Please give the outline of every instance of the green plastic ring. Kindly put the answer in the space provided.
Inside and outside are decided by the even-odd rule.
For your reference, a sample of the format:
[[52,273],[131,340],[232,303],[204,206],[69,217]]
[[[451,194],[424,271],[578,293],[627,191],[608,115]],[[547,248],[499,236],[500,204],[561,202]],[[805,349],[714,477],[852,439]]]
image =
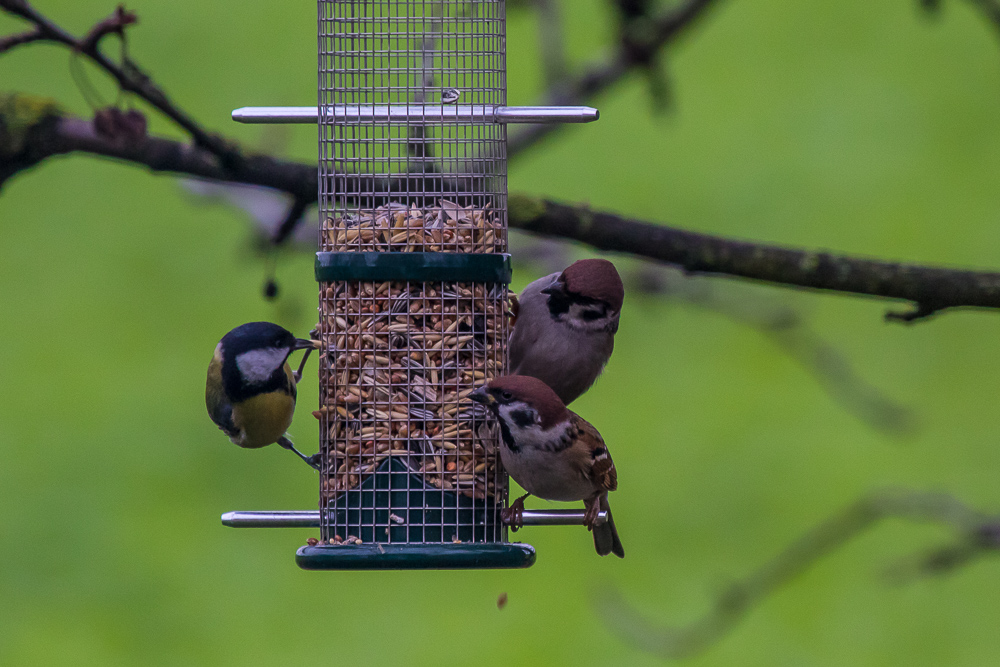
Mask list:
[[317,252],[314,275],[318,282],[347,281],[422,281],[479,282],[509,284],[512,274],[510,255],[503,253],[386,252]]

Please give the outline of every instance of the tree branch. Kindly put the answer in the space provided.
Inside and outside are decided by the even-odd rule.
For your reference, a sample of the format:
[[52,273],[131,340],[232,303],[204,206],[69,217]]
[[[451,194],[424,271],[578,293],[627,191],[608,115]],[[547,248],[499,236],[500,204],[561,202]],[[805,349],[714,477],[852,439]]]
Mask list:
[[82,38],[76,38],[36,10],[25,0],[0,0],[0,9],[32,23],[38,36],[30,41],[48,41],[66,46],[88,58],[115,79],[123,90],[136,94],[188,132],[197,145],[209,150],[230,167],[240,159],[239,152],[219,137],[206,131],[190,116],[174,104],[168,97],[136,63],[125,57],[120,66],[104,56],[98,48],[101,39],[108,34],[115,33],[123,36],[125,27],[137,22],[136,14],[126,11],[120,5],[110,17],[99,22]]
[[237,172],[223,165],[215,154],[205,149],[169,139],[149,136],[137,141],[121,141],[97,134],[91,121],[62,114],[54,101],[22,95],[0,96],[0,187],[11,177],[34,166],[51,157],[79,152],[111,158],[147,168],[154,172],[166,172],[209,179],[270,187],[286,192],[297,198],[315,202],[317,195],[317,171],[315,165],[281,160],[265,155],[244,155]]
[[621,252],[670,263],[696,274],[720,274],[802,288],[849,293],[909,301],[918,305],[912,313],[890,314],[889,318],[910,322],[928,317],[947,308],[964,307],[1000,308],[1000,273],[941,268],[838,255],[822,251],[785,248],[697,233],[625,218],[611,213],[595,212],[584,206],[569,206],[534,197],[511,195],[508,200],[510,226],[538,234],[576,240],[602,250]]
[[[525,195],[511,194],[508,199],[509,226],[533,233],[581,242],[599,250],[626,253],[675,265],[689,273],[726,275],[782,285],[908,301],[916,305],[913,312],[888,316],[903,321],[921,320],[950,307],[1000,308],[1000,273],[951,269],[837,255],[819,251],[784,248],[687,231]],[[130,142],[98,135],[91,121],[64,115],[52,101],[25,96],[0,96],[0,187],[5,180],[54,156],[77,152],[104,156],[144,166],[153,171],[276,188],[292,195],[298,204],[289,215],[316,201],[318,177],[315,165],[281,160],[265,155],[244,155],[238,171],[222,164],[215,154],[199,147],[153,136]],[[357,185],[370,192],[398,192],[413,185],[404,182],[376,183],[357,178]],[[462,183],[441,181],[441,194],[462,194]],[[282,225],[281,240],[291,232],[299,216]],[[25,108],[45,110],[27,116],[16,110]]]
[[887,518],[898,518],[913,522],[935,523],[952,528],[958,535],[953,543],[920,558],[920,572],[925,575],[946,572],[988,554],[995,554],[1000,546],[1000,521],[995,517],[969,507],[952,497],[944,494],[901,491],[877,493],[862,499],[810,530],[771,560],[717,595],[711,609],[702,617],[686,626],[664,627],[656,625],[639,613],[614,590],[605,591],[601,601],[602,616],[619,634],[637,646],[667,659],[687,658],[703,652],[728,634],[739,621],[776,591],[838,548]]

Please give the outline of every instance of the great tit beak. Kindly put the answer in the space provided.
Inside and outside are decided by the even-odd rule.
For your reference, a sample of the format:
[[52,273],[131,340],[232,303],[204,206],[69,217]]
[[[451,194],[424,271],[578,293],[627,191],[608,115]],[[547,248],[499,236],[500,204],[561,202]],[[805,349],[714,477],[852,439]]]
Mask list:
[[313,349],[318,349],[321,345],[320,341],[316,341],[307,339],[295,339],[295,344],[292,350]]
[[484,386],[477,389],[470,394],[468,398],[473,401],[486,406],[491,406],[496,403],[496,399],[488,392],[486,387]]

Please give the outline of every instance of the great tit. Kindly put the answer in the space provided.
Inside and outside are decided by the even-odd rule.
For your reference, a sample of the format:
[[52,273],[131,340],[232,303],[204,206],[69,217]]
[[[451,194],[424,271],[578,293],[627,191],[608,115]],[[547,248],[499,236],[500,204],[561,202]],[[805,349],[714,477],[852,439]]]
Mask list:
[[292,422],[296,398],[296,383],[301,378],[302,365],[294,374],[286,360],[294,350],[307,349],[301,365],[315,345],[314,341],[297,338],[284,328],[270,322],[252,322],[237,327],[224,336],[216,347],[207,375],[206,404],[210,418],[236,445],[246,448],[259,448],[274,443],[295,453],[309,465],[318,469],[317,456],[307,457],[296,449],[284,433]]

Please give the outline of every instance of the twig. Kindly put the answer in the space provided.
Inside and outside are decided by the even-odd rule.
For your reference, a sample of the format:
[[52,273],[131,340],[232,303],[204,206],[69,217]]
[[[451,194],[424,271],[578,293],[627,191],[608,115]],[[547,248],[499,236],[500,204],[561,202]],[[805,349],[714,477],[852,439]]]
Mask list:
[[560,91],[563,86],[568,84],[568,70],[563,33],[563,24],[557,0],[533,0],[538,13],[539,47],[542,69],[546,85],[553,95],[561,95]]
[[207,132],[191,117],[174,104],[167,96],[136,63],[126,58],[120,66],[103,55],[98,48],[101,38],[112,33],[122,34],[125,27],[138,21],[136,16],[119,6],[112,15],[96,24],[84,38],[77,38],[61,28],[35,9],[25,0],[0,0],[0,8],[10,14],[21,17],[35,26],[38,38],[31,41],[49,41],[64,45],[85,56],[113,77],[122,89],[136,94],[188,132],[196,144],[210,151],[226,164],[230,165],[239,159],[239,153],[219,137]]
[[958,533],[958,540],[948,548],[954,556],[947,564],[955,566],[971,562],[975,557],[995,552],[1000,544],[995,536],[999,527],[996,518],[969,507],[952,497],[944,494],[913,492],[883,492],[864,498],[810,530],[775,557],[716,596],[711,609],[701,618],[685,626],[659,626],[646,618],[625,601],[618,591],[606,591],[601,598],[602,616],[617,633],[635,645],[667,659],[687,658],[703,652],[728,634],[739,621],[768,597],[823,558],[884,519],[891,518],[940,524],[950,527]]
[[0,39],[0,54],[12,49],[17,46],[30,43],[36,41],[41,41],[43,38],[42,34],[36,29],[8,36]]
[[95,52],[99,43],[103,37],[112,34],[117,34],[121,39],[125,39],[125,27],[137,23],[138,19],[136,14],[125,10],[123,5],[119,5],[111,15],[93,26],[86,36],[81,40],[79,50],[85,53]]
[[[657,52],[675,39],[707,13],[720,0],[687,0],[682,4],[652,17],[648,21],[649,29],[631,37],[627,46],[619,45],[617,51],[609,57],[591,63],[578,75],[565,78],[543,96],[543,104],[556,105],[575,105],[587,102],[621,80],[633,69],[643,67],[654,59]],[[555,125],[532,125],[523,127],[509,134],[507,156],[512,157],[534,145],[561,126]]]
[[271,245],[276,246],[281,245],[292,233],[303,217],[307,209],[315,200],[309,200],[301,198],[295,198],[290,206],[285,218],[278,227],[271,239]]
[[870,427],[891,436],[902,437],[912,435],[918,424],[912,409],[899,403],[863,378],[853,367],[847,356],[813,329],[800,311],[787,304],[764,298],[750,290],[746,284],[725,284],[705,278],[684,277],[678,270],[646,263],[635,271],[622,271],[628,293],[653,293],[670,297],[697,307],[713,311],[760,332],[816,379],[820,386],[834,402]]
[[967,0],[973,5],[979,9],[998,32],[1000,32],[1000,4],[994,0]]

